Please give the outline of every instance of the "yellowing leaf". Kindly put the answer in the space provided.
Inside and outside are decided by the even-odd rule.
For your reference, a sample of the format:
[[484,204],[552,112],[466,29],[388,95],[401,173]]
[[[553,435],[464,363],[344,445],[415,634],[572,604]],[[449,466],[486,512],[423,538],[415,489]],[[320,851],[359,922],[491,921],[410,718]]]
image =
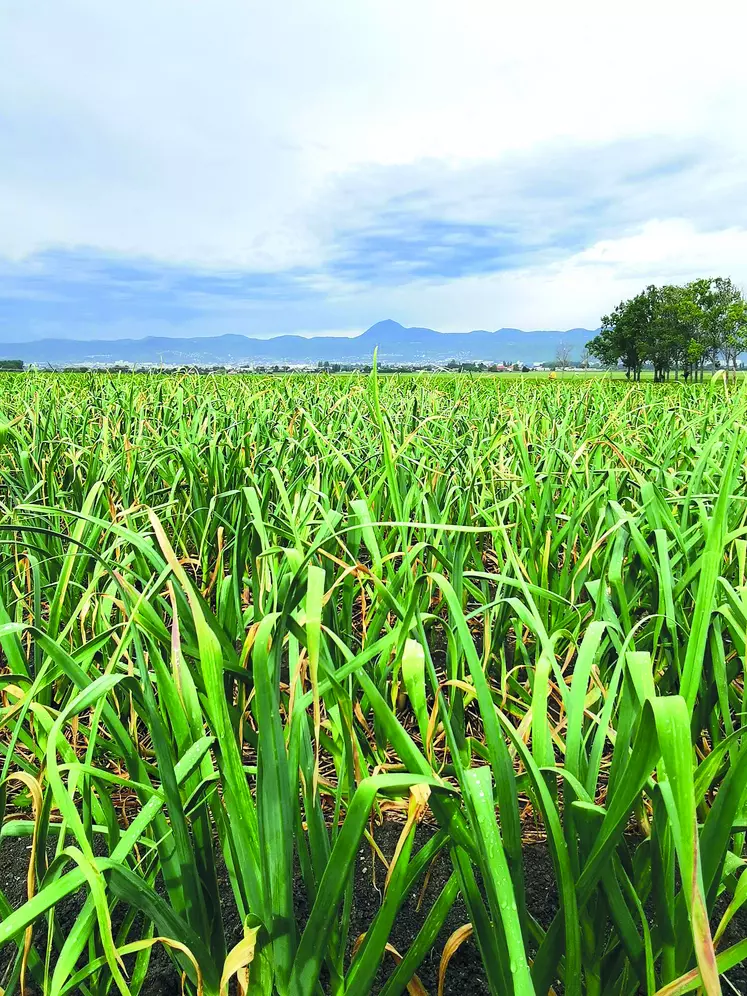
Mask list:
[[[246,931],[246,936],[228,953],[224,965],[220,983],[220,996],[228,996],[228,984],[231,978],[236,974],[240,991],[242,995],[246,992],[249,982],[249,967],[254,958],[257,935],[261,927],[257,926]],[[238,973],[243,971],[244,975],[243,981]]]

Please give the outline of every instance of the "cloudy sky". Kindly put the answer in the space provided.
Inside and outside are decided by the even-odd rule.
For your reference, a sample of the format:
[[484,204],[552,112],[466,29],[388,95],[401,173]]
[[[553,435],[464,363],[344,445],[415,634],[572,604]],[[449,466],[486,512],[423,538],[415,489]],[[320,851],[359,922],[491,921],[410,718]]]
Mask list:
[[287,0],[277,4],[250,0],[4,0],[0,9],[0,339],[163,335],[356,333],[384,317],[454,332],[475,329],[595,327],[602,312],[647,283],[722,273],[747,286],[747,61],[744,56],[745,5],[717,0],[628,0],[623,4],[546,0]]

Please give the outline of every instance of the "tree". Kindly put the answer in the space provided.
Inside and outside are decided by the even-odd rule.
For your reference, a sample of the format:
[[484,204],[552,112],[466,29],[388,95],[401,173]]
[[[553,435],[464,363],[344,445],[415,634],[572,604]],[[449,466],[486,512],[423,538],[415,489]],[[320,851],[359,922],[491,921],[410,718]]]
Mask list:
[[688,360],[688,348],[694,329],[698,326],[700,314],[692,299],[687,287],[666,285],[660,288],[652,287],[647,289],[650,305],[649,323],[646,338],[646,357],[654,365],[654,381],[662,381],[669,378],[669,374],[673,369],[677,378],[681,367],[686,369]]
[[621,302],[610,315],[603,316],[599,334],[587,344],[587,349],[607,367],[616,366],[620,360],[626,368],[626,377],[638,380],[645,357],[645,337],[648,320],[648,303],[645,293],[627,301]]
[[727,373],[731,365],[735,378],[740,353],[747,351],[747,302],[740,296],[738,300],[733,300],[727,309],[725,317],[725,332],[723,342],[724,356]]
[[585,370],[589,368],[590,362],[590,354],[588,349],[584,348],[581,353],[580,360],[580,364],[581,368]]
[[674,331],[673,354],[677,376],[680,366],[686,379],[700,367],[703,355],[703,325],[704,315],[701,302],[702,292],[698,281],[684,286],[669,286],[664,301],[664,306],[668,311],[668,317]]
[[708,308],[706,314],[706,324],[710,354],[715,366],[721,356],[727,369],[732,362],[736,371],[737,355],[745,348],[740,342],[740,318],[744,302],[741,291],[735,286],[730,278],[719,278],[712,279],[708,301]]
[[662,382],[668,375],[673,362],[675,339],[675,332],[667,302],[669,287],[659,288],[654,285],[649,285],[641,297],[642,320],[641,349],[642,356],[654,366],[654,382]]
[[611,314],[603,316],[599,333],[587,344],[587,348],[591,354],[600,360],[602,364],[608,367],[616,366],[622,355],[622,348],[621,337],[618,333],[617,326],[617,316],[615,312]]
[[563,370],[570,365],[571,359],[571,350],[567,343],[561,341],[557,348],[556,355],[556,366]]
[[696,279],[683,286],[668,285],[660,286],[650,285],[641,293],[617,306],[611,314],[603,317],[599,333],[586,347],[608,367],[623,362],[628,378],[639,379],[644,364],[652,365],[655,381],[668,380],[672,369],[677,378],[681,368],[685,378],[703,376],[706,362],[717,366],[722,359],[727,369],[736,370],[739,355],[747,349],[747,309],[741,292],[728,277]]
[[716,366],[722,356],[727,369],[731,362],[736,370],[737,357],[744,347],[739,345],[739,322],[740,304],[743,300],[742,293],[729,278],[703,278],[690,282],[686,287],[690,303],[692,321],[688,344],[689,354],[696,357],[695,372],[703,379],[705,363],[709,362]]

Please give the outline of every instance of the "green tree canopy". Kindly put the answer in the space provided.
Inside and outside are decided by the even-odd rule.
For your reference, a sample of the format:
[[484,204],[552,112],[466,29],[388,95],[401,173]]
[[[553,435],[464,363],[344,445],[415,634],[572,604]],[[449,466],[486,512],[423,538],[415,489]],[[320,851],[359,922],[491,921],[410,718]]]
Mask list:
[[644,291],[619,304],[612,313],[603,317],[599,333],[588,345],[589,352],[610,367],[621,362],[630,378],[639,379],[643,365],[648,362],[653,366],[655,380],[665,380],[673,370],[676,377],[681,369],[685,376],[702,377],[706,363],[723,364],[727,370],[736,370],[739,355],[747,350],[747,307],[741,291],[729,278],[700,278],[683,285],[648,286]]

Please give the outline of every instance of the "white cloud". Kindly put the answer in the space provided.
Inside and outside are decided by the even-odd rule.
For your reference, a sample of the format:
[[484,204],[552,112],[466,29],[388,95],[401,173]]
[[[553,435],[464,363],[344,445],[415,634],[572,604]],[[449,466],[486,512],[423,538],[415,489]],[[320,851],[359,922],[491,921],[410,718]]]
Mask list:
[[[743,213],[747,137],[739,125],[747,95],[747,63],[743,56],[744,9],[727,0],[708,3],[636,0],[615,7],[585,0],[538,0],[522,5],[499,0],[324,0],[263,4],[247,0],[102,2],[98,0],[9,0],[0,11],[0,256],[20,259],[49,248],[81,247],[171,263],[268,271],[305,268],[308,281],[330,293],[318,327],[350,328],[371,301],[371,320],[387,314],[444,328],[491,324],[491,315],[504,324],[575,324],[610,306],[602,294],[661,273],[702,271],[708,261],[731,273],[745,258],[741,217],[730,221],[730,208]],[[521,187],[522,165],[544,161],[546,179],[578,149],[580,178],[590,196],[611,201],[598,218],[612,215],[620,189],[608,159],[583,161],[589,150],[627,143],[653,144],[663,150],[718,148],[719,161],[686,181],[641,180],[628,189],[613,232],[597,233],[572,257],[505,273],[444,279],[440,286],[410,282],[411,262],[399,260],[400,283],[377,290],[345,286],[330,268],[339,250],[340,232],[373,223],[394,197],[408,197],[408,209],[471,222],[512,220],[527,245],[564,226],[564,199]],[[511,184],[504,179],[512,162],[518,169]]]
[[582,327],[596,328],[602,314],[649,283],[683,282],[704,275],[729,275],[747,291],[747,229],[700,233],[687,221],[648,222],[637,233],[614,240],[604,240],[558,263],[493,274],[467,277],[438,284],[412,285],[391,290],[389,299],[400,322],[434,327],[446,332],[465,332],[477,327],[493,329],[499,325],[532,329]]
[[724,269],[737,268],[739,280],[747,280],[747,230],[734,227],[718,231],[700,232],[687,219],[651,220],[637,233],[623,238],[601,241],[580,253],[570,262],[572,266],[581,267],[598,264],[607,269],[614,269],[622,275],[639,279],[653,271],[659,279],[681,279],[714,273]]

